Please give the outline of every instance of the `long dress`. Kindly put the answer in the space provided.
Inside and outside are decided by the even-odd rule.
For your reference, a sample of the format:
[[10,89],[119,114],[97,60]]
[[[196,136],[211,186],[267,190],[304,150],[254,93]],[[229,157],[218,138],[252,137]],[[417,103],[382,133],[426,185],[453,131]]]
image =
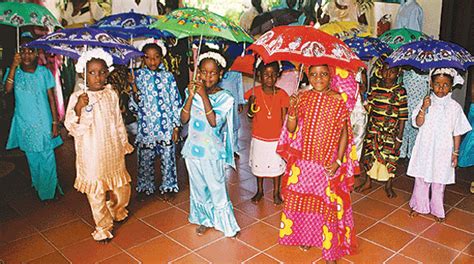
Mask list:
[[371,178],[380,181],[387,181],[391,178],[395,177],[395,173],[400,150],[395,148],[395,144],[399,129],[399,122],[402,120],[407,120],[408,114],[406,90],[398,84],[390,88],[386,88],[375,85],[371,87],[371,91],[368,97],[369,109],[369,118],[367,126],[367,133],[364,142],[365,151],[363,160],[364,164],[364,169]]
[[[55,87],[54,78],[52,74],[46,67],[38,65],[36,69],[33,73],[23,71],[20,66],[16,69],[13,92],[15,97],[15,107],[6,149],[20,148],[26,154],[32,179],[32,186],[36,189],[41,200],[54,199],[56,189],[59,187],[57,176],[55,156],[54,149],[63,143],[62,139],[58,136],[52,139],[52,118],[47,91]],[[5,81],[11,69],[7,69],[5,76]]]
[[[355,241],[355,235],[351,204],[350,193],[354,181],[353,176],[354,170],[357,165],[357,157],[350,127],[349,112],[343,100],[316,92],[306,91],[301,94],[297,112],[298,122],[295,133],[289,133],[285,124],[281,134],[277,151],[287,162],[287,167],[282,183],[282,191],[285,202],[283,211],[279,236],[279,243],[285,245],[298,245],[322,247],[322,257],[327,260],[335,260],[352,253]],[[345,123],[349,133],[348,144],[341,166],[333,177],[329,180],[325,168],[336,160],[340,135]]]
[[234,236],[240,229],[235,218],[232,204],[230,200],[226,189],[225,170],[225,165],[235,167],[234,159],[233,155],[234,151],[233,138],[233,106],[234,100],[229,91],[222,90],[208,96],[216,117],[216,127],[211,127],[206,118],[204,106],[202,99],[198,94],[193,99],[190,115],[188,136],[182,150],[182,154],[185,159],[187,169],[189,173],[190,187],[190,214],[188,219],[191,223],[214,228],[224,233],[225,236],[230,237]]
[[429,75],[421,75],[412,70],[403,72],[403,85],[405,89],[407,94],[408,110],[408,120],[404,128],[403,138],[403,142],[400,151],[400,158],[410,158],[415,142],[418,131],[418,129],[414,126],[412,124],[411,118],[414,110],[418,103],[423,100],[430,88],[429,85]]
[[[462,142],[460,148],[460,154],[458,163],[460,167],[465,167],[474,166],[474,132],[470,131],[465,137]],[[470,104],[470,109],[468,117],[471,127],[474,127],[474,103]]]
[[[423,178],[425,183],[430,183],[451,184],[455,183],[455,169],[451,165],[451,154],[454,148],[454,143],[453,136],[458,136],[466,133],[472,129],[461,107],[456,101],[451,98],[451,93],[442,98],[439,98],[435,95],[431,95],[431,105],[427,114],[425,114],[425,122],[420,128],[415,144],[410,162],[407,171],[407,175],[419,178]],[[421,108],[422,102],[420,102],[416,108],[412,120],[414,125],[416,125],[416,117]]]

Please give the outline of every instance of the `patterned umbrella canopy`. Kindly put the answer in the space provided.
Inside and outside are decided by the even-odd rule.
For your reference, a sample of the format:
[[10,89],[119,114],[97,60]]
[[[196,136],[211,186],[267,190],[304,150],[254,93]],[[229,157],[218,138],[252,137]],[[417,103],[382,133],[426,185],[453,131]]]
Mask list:
[[157,19],[153,17],[138,13],[132,12],[121,13],[105,17],[94,24],[92,27],[96,27],[107,31],[116,36],[124,38],[149,37],[160,38],[173,37],[172,34],[165,31],[162,31],[155,28],[150,28],[148,27],[157,21]]
[[17,27],[28,26],[43,26],[52,29],[56,27],[62,27],[60,23],[56,19],[50,12],[47,8],[44,7],[37,4],[31,3],[4,2],[0,4],[0,24]]
[[365,65],[349,47],[342,41],[335,37],[321,31],[310,26],[280,26],[274,28],[263,35],[254,42],[248,49],[260,55],[265,63],[282,60],[293,61],[309,65],[326,64],[356,71],[360,67],[366,67]]
[[399,66],[408,65],[422,70],[426,70],[443,67],[456,68],[462,70],[466,70],[469,66],[474,65],[474,57],[464,48],[456,44],[439,40],[430,39],[428,40],[416,41],[403,45],[396,50],[387,58],[386,62],[391,66]]
[[379,37],[380,40],[385,43],[389,45],[394,50],[407,43],[413,42],[414,41],[431,39],[429,36],[423,33],[418,31],[405,28],[402,28],[398,29],[394,29],[387,31]]
[[349,39],[347,38],[352,38],[355,36],[362,37],[366,37],[371,36],[370,30],[367,26],[359,24],[358,22],[352,22],[342,21],[340,22],[331,22],[323,25],[318,29],[324,32],[334,36],[342,40]]
[[137,50],[123,39],[114,37],[102,30],[85,26],[84,28],[75,28],[65,29],[51,33],[27,44],[26,46],[36,48],[41,48],[48,52],[56,54],[63,55],[76,59],[88,48],[101,47],[112,55],[114,59],[114,63],[121,64],[125,64],[132,58],[143,54]]
[[378,38],[366,37],[363,38],[359,37],[355,37],[343,41],[356,53],[359,58],[363,60],[368,61],[375,57],[380,57],[383,53],[389,54],[393,51],[388,45],[382,42]]
[[242,28],[229,19],[208,11],[192,8],[180,8],[158,19],[151,27],[170,32],[178,38],[182,38],[192,36],[217,37],[229,40],[235,42],[253,42],[252,37],[245,32]]

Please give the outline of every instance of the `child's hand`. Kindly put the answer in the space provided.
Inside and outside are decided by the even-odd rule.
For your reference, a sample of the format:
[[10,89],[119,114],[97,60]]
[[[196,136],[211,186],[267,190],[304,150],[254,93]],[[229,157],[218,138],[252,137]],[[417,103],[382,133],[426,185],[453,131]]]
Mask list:
[[74,109],[76,113],[79,117],[82,109],[83,108],[89,104],[89,99],[87,93],[82,93],[78,98],[78,100]]
[[289,106],[291,110],[292,109],[296,108],[299,100],[299,98],[297,94],[294,94],[290,96]]
[[190,83],[188,85],[189,97],[191,97],[191,98],[195,96],[197,88],[198,88],[198,83],[199,83],[201,82],[190,81]]
[[21,63],[21,57],[19,53],[15,53],[12,63],[11,67],[12,69],[18,67]]
[[452,164],[451,164],[453,168],[456,168],[458,164],[458,157],[457,155],[453,153],[452,156]]
[[58,136],[59,135],[59,131],[58,124],[57,122],[53,122],[52,127],[52,138],[54,138]]
[[339,164],[337,162],[333,162],[333,163],[325,167],[326,171],[327,169],[327,174],[330,176],[327,178],[332,178],[335,174],[338,168],[339,168]]
[[430,96],[426,96],[423,101],[422,107],[421,107],[423,111],[426,111],[431,104],[431,101]]
[[172,140],[174,143],[178,143],[179,139],[179,128],[177,127],[173,129]]
[[128,72],[127,76],[127,80],[130,85],[134,84],[135,82],[135,77],[133,71],[132,72]]
[[252,95],[250,96],[248,101],[250,105],[251,105],[255,103],[255,99],[256,99],[255,95]]
[[243,111],[244,107],[244,105],[243,104],[239,104],[238,107],[238,113],[241,113]]

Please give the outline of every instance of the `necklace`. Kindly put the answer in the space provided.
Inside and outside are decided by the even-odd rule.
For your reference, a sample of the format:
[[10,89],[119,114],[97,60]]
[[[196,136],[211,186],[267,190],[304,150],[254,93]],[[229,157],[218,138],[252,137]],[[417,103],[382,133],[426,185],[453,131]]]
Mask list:
[[102,96],[98,96],[97,100],[93,103],[86,106],[85,109],[86,112],[91,112],[93,109],[94,105],[98,103],[102,98]]
[[265,94],[262,87],[262,100],[266,109],[267,109],[267,119],[272,119],[272,115],[273,101],[275,93],[275,90],[273,86],[272,91],[272,96],[270,109],[268,106],[265,100]]

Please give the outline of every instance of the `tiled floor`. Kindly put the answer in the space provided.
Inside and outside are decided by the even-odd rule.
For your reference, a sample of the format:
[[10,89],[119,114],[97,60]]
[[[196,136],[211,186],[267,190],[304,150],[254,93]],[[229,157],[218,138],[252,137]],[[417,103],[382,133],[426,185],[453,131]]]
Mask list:
[[[244,120],[241,141],[243,148],[237,172],[229,171],[228,188],[238,222],[243,230],[237,239],[224,238],[220,232],[210,230],[203,236],[196,236],[193,225],[188,224],[189,196],[187,176],[181,159],[178,166],[181,191],[172,203],[164,202],[158,195],[144,202],[139,202],[132,197],[130,205],[130,219],[124,224],[114,228],[115,238],[105,246],[94,242],[90,235],[93,229],[93,221],[85,196],[72,189],[74,177],[74,155],[72,139],[64,135],[65,143],[57,152],[59,177],[66,196],[46,206],[39,202],[31,188],[25,158],[12,152],[0,159],[15,162],[16,170],[0,180],[0,259],[7,263],[97,263],[162,263],[166,262],[179,263],[278,263],[322,263],[320,250],[315,247],[304,253],[296,247],[279,246],[277,242],[281,206],[274,206],[271,199],[272,183],[265,181],[266,198],[256,206],[248,201],[255,191],[255,181],[249,170],[248,164],[249,125]],[[467,190],[474,171],[460,170],[457,179],[457,185],[447,187],[446,196],[447,221],[443,224],[435,223],[431,216],[409,217],[407,204],[414,181],[405,175],[399,175],[394,184],[398,195],[397,199],[387,199],[379,184],[366,194],[352,193],[355,222],[358,234],[358,254],[341,259],[340,263],[474,263],[474,197]],[[127,156],[127,165],[132,176],[136,176],[136,155]]]

